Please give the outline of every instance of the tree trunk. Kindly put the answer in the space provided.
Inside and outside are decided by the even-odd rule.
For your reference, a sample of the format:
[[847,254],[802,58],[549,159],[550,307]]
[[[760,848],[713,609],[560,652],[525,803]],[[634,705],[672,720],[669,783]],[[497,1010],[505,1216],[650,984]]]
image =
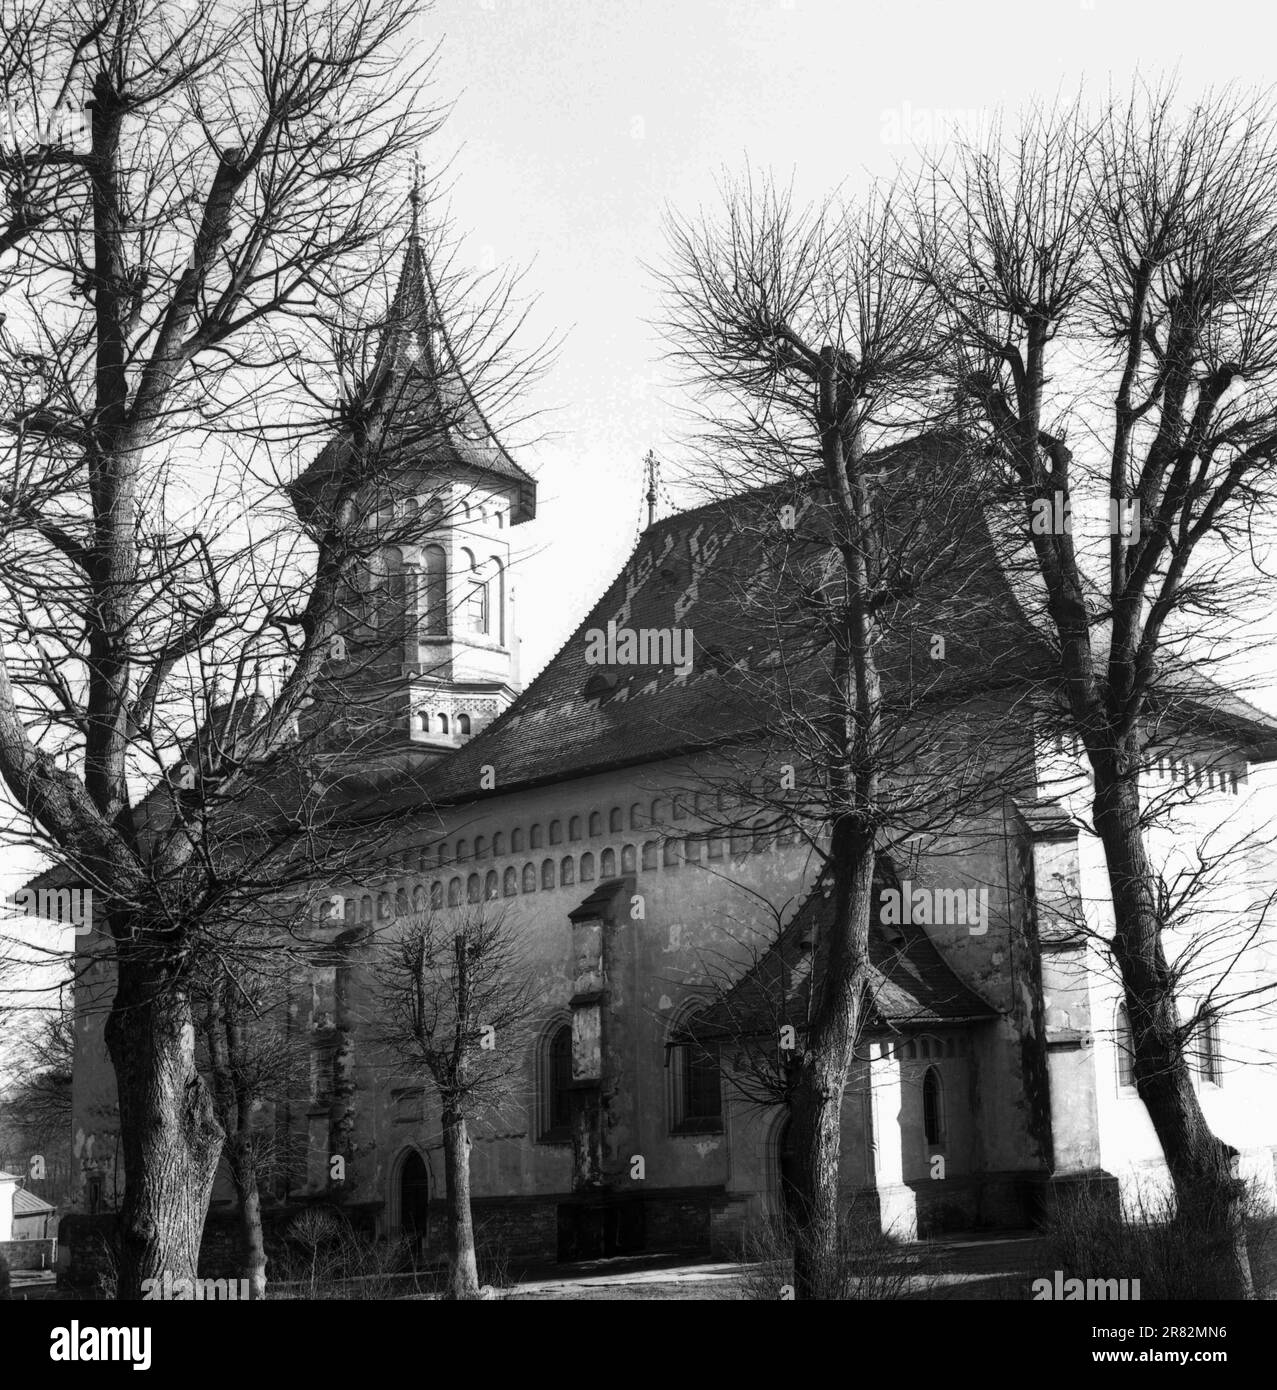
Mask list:
[[835,825],[831,853],[835,885],[835,913],[828,940],[816,943],[817,1000],[797,1083],[790,1103],[795,1165],[791,1218],[796,1299],[837,1298],[842,1287],[839,1271],[839,1175],[842,1100],[859,1033],[868,968],[868,936],[875,857],[872,836],[844,820]]
[[449,1110],[443,1116],[446,1204],[448,1239],[448,1274],[446,1296],[451,1299],[470,1299],[478,1296],[479,1288],[470,1195],[470,1145],[465,1117]]
[[117,1080],[125,1186],[118,1226],[120,1267],[117,1297],[123,1300],[141,1299],[145,1279],[195,1280],[204,1225],[224,1136],[207,1090],[195,1066],[195,1029],[189,992],[184,984],[172,981],[159,958],[164,948],[139,938],[120,943],[117,988],[105,1033]]
[[1102,761],[1096,771],[1095,816],[1106,858],[1115,911],[1114,954],[1120,968],[1132,1038],[1136,1086],[1160,1142],[1174,1186],[1180,1223],[1193,1248],[1185,1252],[1199,1267],[1203,1297],[1247,1299],[1255,1296],[1244,1224],[1245,1185],[1233,1173],[1234,1152],[1210,1131],[1192,1084],[1180,1028],[1173,977],[1167,963],[1152,895],[1152,874],[1145,851],[1136,784]]
[[251,1136],[242,1132],[235,1136],[230,1146],[230,1166],[239,1204],[239,1220],[241,1244],[241,1276],[248,1284],[250,1301],[265,1301],[267,1284],[266,1275],[267,1259],[265,1251],[261,1212],[261,1202],[254,1159],[251,1148]]

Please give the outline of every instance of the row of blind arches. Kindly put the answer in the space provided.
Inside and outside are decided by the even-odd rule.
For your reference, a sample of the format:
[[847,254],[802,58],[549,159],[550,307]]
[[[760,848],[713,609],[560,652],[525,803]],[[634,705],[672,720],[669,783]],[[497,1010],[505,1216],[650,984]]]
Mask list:
[[[555,818],[544,828],[539,822],[531,825],[525,838],[522,826],[510,831],[508,852],[505,834],[496,831],[490,839],[481,835],[474,838],[473,844],[465,837],[457,840],[450,854],[448,843],[441,843],[436,852],[436,867],[488,857],[502,858],[507,852],[514,854],[564,843],[565,822]],[[761,817],[751,825],[739,827],[716,836],[705,832],[689,839],[712,844],[715,838],[725,841],[730,839],[733,854],[764,848],[771,842],[786,843],[793,835],[783,829],[778,832],[768,817]],[[569,843],[621,832],[626,828],[622,808],[614,807],[609,814],[606,832],[601,811],[591,812],[587,818],[574,814],[566,821],[566,838]],[[642,803],[634,803],[629,810],[629,829],[656,828],[666,824],[668,803],[658,798],[651,803],[650,819]],[[673,804],[673,820],[686,819],[687,810],[676,800]],[[422,855],[422,868],[426,867],[427,855]]]
[[[494,868],[481,875],[474,871],[465,878],[435,879],[428,888],[419,883],[410,894],[406,888],[379,893],[376,900],[376,917],[380,919],[447,906],[452,907],[552,889],[614,877],[617,873],[626,874],[638,871],[640,850],[634,844],[625,844],[618,855],[614,848],[605,848],[597,858],[591,851],[582,854],[578,862],[571,854],[559,860],[544,858],[539,865],[529,860],[520,869],[511,864],[501,874]],[[662,846],[653,840],[641,846],[641,864],[644,869],[656,869],[659,857],[667,868],[678,865],[681,856],[691,862],[699,862],[700,841],[669,841]],[[374,917],[374,897],[367,893],[358,900],[350,897],[345,904],[347,919],[369,921]]]

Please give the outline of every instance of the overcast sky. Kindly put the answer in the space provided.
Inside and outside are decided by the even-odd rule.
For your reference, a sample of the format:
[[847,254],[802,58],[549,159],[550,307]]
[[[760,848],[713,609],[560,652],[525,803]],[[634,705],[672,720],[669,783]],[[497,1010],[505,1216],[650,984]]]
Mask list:
[[516,583],[526,679],[541,668],[625,561],[637,535],[645,451],[677,461],[679,426],[654,330],[657,290],[642,262],[661,257],[661,211],[715,204],[719,174],[753,164],[790,179],[804,202],[843,184],[852,192],[914,154],[907,137],[941,137],[954,118],[974,123],[1060,91],[1126,89],[1137,72],[1154,80],[1178,71],[1185,94],[1232,80],[1262,86],[1271,70],[1271,12],[1256,5],[1152,3],[1147,0],[1073,0],[859,3],[811,0],[442,0],[420,23],[423,43],[442,38],[438,91],[456,102],[441,139],[457,156],[450,200],[466,261],[528,265],[527,288],[541,297],[533,321],[542,331],[571,330],[556,366],[538,394],[560,436],[522,455],[540,480],[540,518],[514,535],[539,553],[522,565]]

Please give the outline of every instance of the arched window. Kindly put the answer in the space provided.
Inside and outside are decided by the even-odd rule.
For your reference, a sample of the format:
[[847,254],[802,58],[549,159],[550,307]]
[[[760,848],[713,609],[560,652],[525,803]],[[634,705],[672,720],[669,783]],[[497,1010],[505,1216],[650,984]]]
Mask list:
[[616,857],[614,849],[608,848],[602,851],[600,862],[600,876],[604,879],[614,877],[616,873]]
[[447,713],[440,713],[437,717],[437,731],[445,735],[449,733],[449,723]]
[[553,889],[555,885],[555,867],[552,859],[546,858],[541,864],[541,886],[543,890]]
[[678,854],[679,842],[675,840],[671,839],[665,842],[663,848],[663,865],[666,867],[677,867],[678,863]]
[[371,895],[366,895],[361,898],[360,907],[360,921],[367,922],[373,920],[373,901]]
[[448,887],[448,907],[454,907],[459,906],[462,900],[463,884],[460,877],[455,877],[450,880]]
[[556,845],[562,843],[562,826],[560,820],[556,819],[550,822],[549,827],[549,841],[550,845]]
[[1125,1006],[1119,1006],[1116,1016],[1115,1027],[1115,1045],[1117,1053],[1118,1083],[1120,1089],[1133,1089],[1135,1085],[1133,1035]]
[[438,848],[436,862],[437,866],[441,867],[450,862],[448,856],[448,847],[446,843],[441,843]]
[[463,626],[466,631],[476,634],[486,634],[489,630],[489,595],[488,584],[478,573],[474,554],[463,547],[460,553],[466,569],[465,588],[461,597]]
[[478,874],[474,873],[469,876],[467,880],[467,902],[472,904],[480,902],[481,898],[481,882]]
[[455,853],[456,857],[456,861],[460,863],[465,862],[469,859],[469,844],[465,838],[457,840]]
[[430,907],[433,909],[440,909],[443,905],[443,885],[441,880],[436,880],[431,884],[430,895]]
[[543,1040],[538,1056],[538,1137],[541,1142],[562,1142],[570,1139],[572,1132],[572,1030],[570,1024],[563,1023],[551,1030]]
[[650,820],[650,824],[654,826],[659,826],[663,824],[666,816],[666,804],[663,799],[658,798],[651,803]]
[[657,864],[658,845],[656,841],[647,841],[642,848],[642,866],[644,870],[655,869]]
[[590,837],[600,836],[603,832],[602,817],[600,812],[595,811],[590,813],[588,823],[588,832]]
[[643,819],[643,812],[641,804],[636,802],[631,805],[629,813],[629,820],[630,828],[634,829],[642,827]]
[[543,844],[543,831],[541,825],[538,823],[531,826],[529,848],[534,849],[541,848]]
[[518,889],[518,877],[516,869],[512,866],[504,870],[503,881],[503,895],[507,897],[516,896]]
[[401,888],[397,890],[396,897],[395,910],[397,915],[405,915],[410,911],[409,900],[409,896],[406,889]]
[[595,861],[593,853],[587,852],[582,855],[580,863],[580,881],[584,883],[593,881],[595,876]]
[[447,577],[446,554],[442,546],[431,544],[424,547],[422,553],[421,593],[420,597],[422,612],[421,630],[428,636],[445,636],[448,630],[447,611]]
[[572,816],[569,821],[568,836],[570,842],[575,842],[581,840],[582,836],[582,822],[580,816]]
[[381,892],[378,897],[378,920],[384,920],[389,919],[392,915],[392,895],[388,892]]
[[515,828],[511,833],[511,842],[510,847],[512,853],[519,853],[523,851],[524,847],[524,836],[522,828]]
[[560,862],[560,886],[569,886],[575,883],[575,864],[572,856],[565,856]]
[[687,818],[688,813],[687,808],[687,799],[685,795],[678,795],[673,798],[672,805],[672,814],[674,820],[679,820]]
[[485,836],[476,836],[474,843],[474,855],[476,859],[480,859],[484,857],[487,847],[487,842]]
[[701,860],[702,843],[698,837],[688,835],[683,842],[685,862],[699,864]]
[[537,886],[535,866],[531,862],[527,862],[522,871],[522,880],[521,891],[526,894],[536,892]]
[[721,860],[724,856],[725,835],[713,835],[708,839],[707,854],[708,861]]
[[493,901],[499,897],[499,878],[496,870],[489,870],[485,877],[484,890],[484,901]]
[[615,807],[611,809],[609,816],[609,833],[616,833],[623,830],[623,813],[620,807]]
[[926,1144],[933,1147],[944,1143],[944,1132],[943,1094],[939,1077],[934,1067],[928,1067],[924,1076],[922,1090],[924,1135]]
[[469,736],[471,732],[471,720],[468,714],[462,713],[457,715],[456,723],[457,725],[457,733],[462,736]]
[[492,843],[492,854],[494,858],[502,857],[505,853],[504,840],[504,836],[502,832],[497,832],[493,834]]
[[670,1061],[669,1065],[671,1130],[675,1132],[716,1132],[722,1129],[721,1079],[717,1043],[697,1034],[697,1025],[702,1015],[703,1005],[682,1013],[681,1020],[671,1031]]
[[623,845],[621,857],[621,873],[626,874],[636,872],[636,849],[633,844]]

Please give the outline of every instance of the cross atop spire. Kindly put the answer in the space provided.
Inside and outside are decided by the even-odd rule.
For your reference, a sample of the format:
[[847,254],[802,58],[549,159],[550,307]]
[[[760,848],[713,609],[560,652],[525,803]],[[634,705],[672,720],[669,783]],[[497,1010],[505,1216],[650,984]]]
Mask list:
[[420,239],[419,214],[420,204],[420,181],[421,161],[419,156],[414,156],[412,161],[413,171],[412,186],[409,195],[409,200],[411,208],[411,216],[409,237],[410,243],[419,245]]

